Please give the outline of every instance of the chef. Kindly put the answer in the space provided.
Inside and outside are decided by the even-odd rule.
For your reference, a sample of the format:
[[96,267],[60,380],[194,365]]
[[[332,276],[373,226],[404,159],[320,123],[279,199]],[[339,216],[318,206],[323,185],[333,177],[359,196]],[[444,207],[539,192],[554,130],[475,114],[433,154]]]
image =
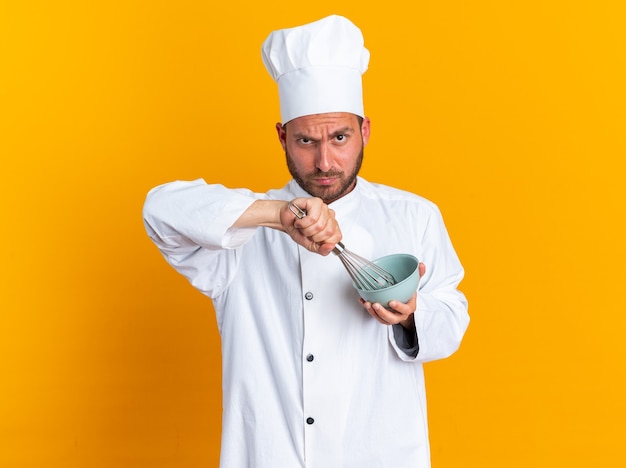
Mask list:
[[[262,57],[268,71],[279,87],[281,117],[276,129],[292,178],[284,187],[263,193],[227,188],[213,180],[175,181],[151,189],[144,204],[145,229],[169,264],[186,277],[195,288],[212,299],[221,337],[223,364],[223,410],[221,468],[427,468],[430,464],[423,363],[447,357],[458,349],[469,322],[466,298],[457,288],[464,274],[436,205],[417,195],[364,180],[358,174],[370,133],[370,121],[363,112],[362,77],[370,59],[361,32],[349,19],[334,15],[306,25],[272,32],[262,46]],[[331,251],[342,239],[351,250],[371,259],[394,253],[410,253],[421,260],[419,289],[407,303],[392,301],[389,309],[360,300],[341,262]],[[293,206],[302,208],[308,214],[300,219],[294,215]]]

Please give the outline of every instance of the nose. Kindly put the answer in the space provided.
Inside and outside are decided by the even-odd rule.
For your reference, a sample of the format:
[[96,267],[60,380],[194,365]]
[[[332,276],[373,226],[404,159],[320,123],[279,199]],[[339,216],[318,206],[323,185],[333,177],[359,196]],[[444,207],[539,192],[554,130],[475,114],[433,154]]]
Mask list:
[[329,171],[332,167],[332,151],[327,144],[321,144],[318,149],[318,153],[316,159],[316,165],[317,169],[323,172]]

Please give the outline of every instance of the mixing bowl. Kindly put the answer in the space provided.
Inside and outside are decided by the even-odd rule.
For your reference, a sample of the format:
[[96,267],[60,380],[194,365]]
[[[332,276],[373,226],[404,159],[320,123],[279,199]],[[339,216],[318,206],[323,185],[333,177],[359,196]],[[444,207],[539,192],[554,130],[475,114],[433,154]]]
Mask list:
[[418,259],[414,256],[409,254],[392,254],[377,259],[372,262],[392,274],[396,281],[396,284],[382,289],[368,290],[361,289],[355,285],[354,286],[361,298],[372,303],[379,303],[388,309],[388,303],[392,300],[396,300],[403,303],[407,302],[417,290],[419,279]]

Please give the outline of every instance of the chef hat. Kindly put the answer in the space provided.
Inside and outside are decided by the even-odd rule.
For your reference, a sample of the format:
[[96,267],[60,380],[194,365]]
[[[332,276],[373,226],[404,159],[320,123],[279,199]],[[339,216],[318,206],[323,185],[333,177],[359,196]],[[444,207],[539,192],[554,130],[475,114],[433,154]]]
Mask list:
[[266,68],[278,85],[279,90],[281,119],[283,123],[304,115],[333,112],[348,112],[364,117],[361,75],[367,70],[369,59],[369,52],[364,46],[364,41],[361,31],[349,20],[340,16],[332,15],[312,23],[297,27],[273,31],[262,45],[262,57]]

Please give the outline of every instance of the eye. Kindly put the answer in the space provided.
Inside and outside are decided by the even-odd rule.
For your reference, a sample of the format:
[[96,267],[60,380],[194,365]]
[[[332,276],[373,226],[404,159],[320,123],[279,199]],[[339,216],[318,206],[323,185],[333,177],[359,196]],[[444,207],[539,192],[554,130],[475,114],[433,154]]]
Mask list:
[[307,145],[312,143],[311,139],[307,138],[300,138],[299,141],[302,144]]
[[348,135],[344,134],[339,134],[335,136],[335,141],[337,141],[339,143],[343,143],[347,141],[348,137]]

